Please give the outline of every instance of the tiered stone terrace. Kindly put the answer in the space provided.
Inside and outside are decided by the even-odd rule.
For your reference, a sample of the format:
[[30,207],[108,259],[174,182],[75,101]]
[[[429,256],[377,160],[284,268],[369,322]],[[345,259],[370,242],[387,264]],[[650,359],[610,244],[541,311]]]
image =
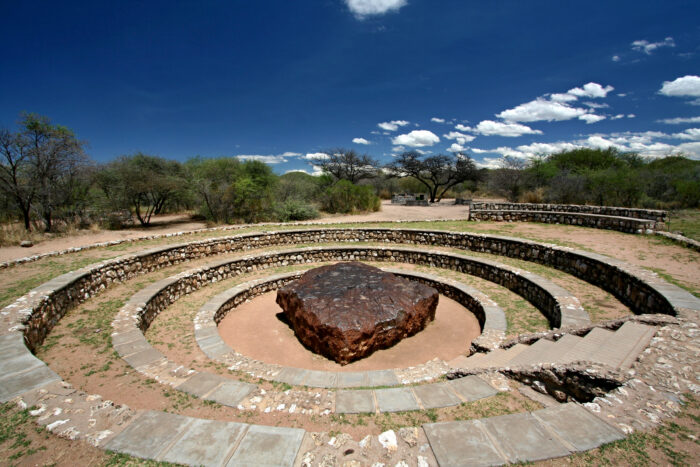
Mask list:
[[[141,334],[163,307],[180,297],[213,281],[273,266],[353,259],[424,264],[479,275],[516,291],[543,311],[555,329],[552,334],[479,348],[487,351],[453,363],[454,376],[497,369],[510,376],[527,380],[524,374],[557,373],[557,365],[583,360],[592,364],[589,371],[623,370],[632,366],[649,344],[646,354],[654,354],[660,343],[651,338],[672,332],[697,340],[695,321],[700,310],[700,300],[649,272],[601,255],[512,238],[451,232],[369,228],[365,229],[318,229],[254,234],[220,238],[166,247],[107,261],[52,279],[2,310],[0,349],[5,358],[0,366],[0,401],[21,397],[23,403],[40,405],[37,415],[53,433],[142,457],[193,464],[232,465],[263,462],[270,465],[288,465],[305,460],[301,453],[309,446],[303,430],[210,421],[157,412],[136,413],[75,390],[27,350],[36,348],[59,319],[73,306],[98,294],[109,285],[179,263],[224,252],[293,244],[370,241],[414,245],[436,245],[508,256],[547,265],[583,279],[610,292],[637,314],[660,313],[678,317],[645,321],[661,328],[630,322],[618,325],[613,336],[601,326],[586,324],[585,314],[574,296],[537,276],[477,258],[401,247],[334,247],[297,249],[228,260],[166,279],[134,297],[115,323],[114,347],[137,369],[147,368],[165,383],[224,404],[234,404],[255,390],[252,385],[188,370],[155,354]],[[621,387],[582,406],[572,402],[528,413],[470,421],[429,424],[422,427],[432,450],[417,458],[419,462],[437,462],[442,465],[481,464],[528,461],[561,456],[588,449],[624,436],[629,431],[649,426],[642,420],[635,424],[645,406],[638,395],[669,401],[664,394],[643,394],[646,367],[642,357],[632,379],[620,379]],[[495,391],[486,378],[468,376],[447,382],[404,388],[338,391],[331,407],[338,412],[410,410],[436,407],[482,397]],[[207,307],[210,323],[242,298],[285,282],[284,276],[236,289]],[[420,279],[441,284],[443,290],[466,299],[485,330],[490,329],[486,301],[465,288],[426,275]],[[213,334],[200,327],[198,337],[205,348],[217,348],[220,343],[206,344]],[[609,425],[604,401],[618,410],[616,423]],[[295,385],[325,378],[306,375]],[[492,319],[496,330],[502,332],[500,318]],[[72,408],[60,406],[69,394]],[[503,363],[522,367],[520,374]],[[90,410],[74,411],[73,407],[88,406]],[[201,447],[202,436],[212,441]],[[337,375],[332,386],[339,387]],[[570,310],[573,321],[566,321]]]
[[571,225],[613,230],[630,233],[645,233],[649,231],[659,230],[663,228],[667,215],[666,211],[602,206],[548,204],[538,203],[510,203],[470,202],[469,219],[480,221],[534,222]]

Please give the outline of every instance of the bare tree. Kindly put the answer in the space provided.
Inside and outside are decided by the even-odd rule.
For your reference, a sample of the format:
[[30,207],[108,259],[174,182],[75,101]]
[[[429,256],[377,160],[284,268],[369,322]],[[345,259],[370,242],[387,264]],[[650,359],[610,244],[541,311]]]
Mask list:
[[522,190],[525,172],[523,171],[528,165],[527,161],[523,159],[510,156],[505,156],[499,160],[499,168],[493,170],[490,175],[490,180],[493,190],[507,197],[508,200],[514,202],[518,201],[519,196]]
[[20,121],[20,131],[14,133],[7,130],[0,131],[0,150],[2,154],[0,161],[0,187],[7,196],[11,198],[22,215],[26,229],[30,230],[31,214],[32,209],[38,210],[45,224],[46,231],[52,230],[53,214],[58,207],[63,206],[71,200],[71,194],[80,170],[87,165],[87,158],[83,151],[83,143],[77,140],[72,131],[64,127],[52,124],[48,118],[32,114],[23,114]]
[[0,150],[2,154],[2,159],[0,163],[0,188],[19,210],[23,218],[25,229],[30,231],[31,225],[31,211],[36,195],[37,188],[29,160],[29,145],[27,139],[3,128],[0,132]]
[[323,151],[324,156],[318,156],[312,160],[314,164],[318,166],[325,172],[331,175],[337,180],[347,180],[354,184],[363,179],[372,178],[376,176],[378,172],[378,162],[366,154],[362,155],[357,154],[354,150],[339,149]]
[[411,150],[396,157],[395,161],[385,167],[396,177],[413,177],[427,188],[431,203],[440,201],[447,191],[454,186],[464,181],[475,180],[479,179],[479,173],[473,161],[466,155],[460,153],[451,156],[445,155],[438,155],[425,157]]
[[39,209],[47,231],[51,231],[54,211],[70,198],[70,190],[74,185],[80,170],[87,165],[87,157],[83,151],[84,144],[78,140],[70,129],[59,125],[53,125],[47,117],[40,116],[33,114],[25,114],[21,123],[23,130],[23,136],[28,142],[28,152],[34,178],[36,182],[36,192]]

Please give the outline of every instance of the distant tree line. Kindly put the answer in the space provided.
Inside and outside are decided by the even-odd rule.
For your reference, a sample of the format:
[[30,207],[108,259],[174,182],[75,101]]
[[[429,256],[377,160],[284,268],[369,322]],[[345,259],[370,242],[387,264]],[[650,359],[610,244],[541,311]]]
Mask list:
[[621,152],[613,148],[603,149],[580,148],[544,157],[537,157],[529,161],[507,157],[501,160],[500,168],[489,171],[484,189],[512,201],[560,203],[565,204],[584,204],[668,209],[700,207],[700,162],[678,155],[654,159],[645,159],[634,153]]
[[70,129],[52,123],[48,118],[33,114],[22,114],[16,131],[0,129],[0,219],[6,222],[20,222],[25,229],[52,231],[70,225],[81,227],[97,224],[108,227],[117,227],[133,219],[145,226],[150,224],[154,215],[171,212],[191,211],[213,223],[248,223],[266,221],[294,221],[316,218],[320,210],[331,213],[367,212],[380,209],[380,198],[390,198],[393,193],[426,193],[432,203],[453,196],[497,195],[515,201],[679,208],[700,206],[700,162],[676,155],[649,161],[633,153],[624,153],[614,150],[577,149],[530,160],[504,158],[497,169],[479,169],[466,154],[430,155],[408,152],[395,156],[392,163],[382,166],[370,156],[339,148],[321,152],[313,162],[324,173],[317,177],[298,171],[277,176],[269,166],[259,161],[244,161],[231,157],[210,158],[194,157],[183,163],[141,153],[122,156],[106,164],[96,164],[85,154],[85,145]]

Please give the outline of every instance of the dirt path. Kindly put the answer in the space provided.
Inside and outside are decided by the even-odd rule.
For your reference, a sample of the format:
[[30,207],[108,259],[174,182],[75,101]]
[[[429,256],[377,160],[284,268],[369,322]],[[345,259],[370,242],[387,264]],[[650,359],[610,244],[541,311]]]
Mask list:
[[[29,256],[99,243],[114,241],[140,238],[171,233],[191,231],[208,227],[206,223],[199,221],[192,221],[189,215],[179,214],[156,216],[149,227],[136,227],[128,229],[111,231],[96,231],[85,230],[73,235],[44,240],[29,248],[14,246],[0,248],[0,262],[9,261]],[[410,220],[414,221],[440,219],[466,219],[468,211],[464,205],[454,205],[454,200],[443,200],[442,202],[428,207],[413,206],[412,207],[393,205],[388,201],[382,202],[382,210],[374,213],[353,215],[328,215],[309,222],[320,222],[327,223],[381,221]]]

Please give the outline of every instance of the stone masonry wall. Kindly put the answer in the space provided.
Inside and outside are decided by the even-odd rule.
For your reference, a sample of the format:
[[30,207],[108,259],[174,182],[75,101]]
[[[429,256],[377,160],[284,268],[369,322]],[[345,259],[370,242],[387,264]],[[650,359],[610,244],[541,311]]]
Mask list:
[[516,210],[475,210],[471,209],[469,215],[469,219],[483,221],[501,221],[534,222],[557,224],[572,225],[602,229],[613,230],[629,233],[642,233],[649,229],[653,230],[657,228],[657,223],[650,220],[603,215],[564,212]]
[[508,203],[486,202],[472,202],[470,206],[474,210],[491,210],[502,211],[506,210],[529,211],[563,212],[593,214],[609,216],[626,217],[650,220],[661,223],[665,223],[667,216],[667,212],[662,210],[654,210],[633,208],[602,206],[577,205],[535,203]]
[[[436,245],[511,257],[534,262],[558,269],[587,281],[611,293],[637,313],[662,313],[675,315],[676,311],[669,300],[680,293],[678,288],[670,285],[652,286],[647,281],[628,271],[626,263],[600,255],[513,238],[465,233],[403,229],[368,228],[364,229],[318,229],[250,234],[218,238],[159,248],[106,261],[57,277],[33,290],[19,300],[5,308],[0,318],[4,330],[24,332],[28,346],[33,349],[42,342],[48,332],[69,308],[98,293],[113,283],[193,259],[224,253],[264,247],[309,243],[358,242],[364,241],[424,245]],[[254,269],[252,265],[241,265],[241,273]],[[485,268],[483,274],[496,274]]]

